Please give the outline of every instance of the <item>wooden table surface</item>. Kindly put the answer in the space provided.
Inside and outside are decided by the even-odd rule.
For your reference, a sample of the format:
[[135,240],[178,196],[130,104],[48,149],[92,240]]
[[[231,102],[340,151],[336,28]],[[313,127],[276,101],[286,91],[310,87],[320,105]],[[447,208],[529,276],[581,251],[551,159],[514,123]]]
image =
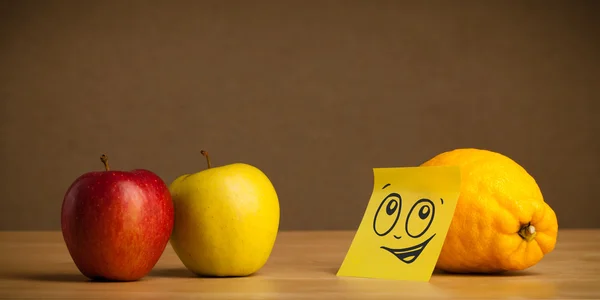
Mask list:
[[169,246],[152,272],[140,281],[125,283],[90,282],[78,272],[69,255],[59,232],[0,232],[0,299],[131,299],[349,299],[600,299],[600,230],[561,230],[556,249],[537,265],[527,270],[499,276],[434,274],[430,282],[410,282],[355,278],[342,278],[335,275],[342,261],[353,236],[353,232],[341,231],[299,232],[281,232],[271,257],[266,266],[253,276],[242,278],[198,278],[187,271]]

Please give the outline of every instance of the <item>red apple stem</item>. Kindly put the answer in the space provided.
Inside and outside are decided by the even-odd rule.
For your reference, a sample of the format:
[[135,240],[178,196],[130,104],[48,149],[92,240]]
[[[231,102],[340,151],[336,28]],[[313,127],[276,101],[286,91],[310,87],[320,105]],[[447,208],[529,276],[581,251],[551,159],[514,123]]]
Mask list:
[[102,154],[100,158],[101,161],[104,165],[106,171],[109,171],[110,169],[108,162],[108,157],[104,154]]
[[201,150],[201,154],[206,158],[208,168],[211,168],[211,163],[208,152],[204,150]]

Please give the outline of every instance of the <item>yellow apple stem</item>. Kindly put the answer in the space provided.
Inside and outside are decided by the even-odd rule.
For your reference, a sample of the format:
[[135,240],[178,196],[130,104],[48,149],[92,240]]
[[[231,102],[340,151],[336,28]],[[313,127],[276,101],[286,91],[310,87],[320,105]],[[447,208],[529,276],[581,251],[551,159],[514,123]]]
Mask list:
[[211,163],[208,152],[204,150],[201,150],[201,154],[206,158],[208,168],[210,169],[211,167]]
[[536,236],[537,233],[535,227],[529,223],[528,224],[522,227],[521,228],[518,233],[522,238],[528,242],[532,241]]
[[101,161],[104,165],[106,171],[109,171],[110,169],[108,162],[108,159],[106,155],[104,154],[102,154],[100,159]]

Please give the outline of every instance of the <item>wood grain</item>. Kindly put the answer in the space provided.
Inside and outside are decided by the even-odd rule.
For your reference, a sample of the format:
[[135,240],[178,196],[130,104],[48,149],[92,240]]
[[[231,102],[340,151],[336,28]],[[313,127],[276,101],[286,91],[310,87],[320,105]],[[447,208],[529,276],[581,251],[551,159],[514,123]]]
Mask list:
[[109,299],[229,299],[510,299],[600,299],[600,230],[564,230],[560,232],[557,248],[536,266],[524,271],[492,276],[434,274],[429,283],[406,282],[355,278],[338,278],[335,274],[353,237],[352,231],[281,232],[270,260],[262,270],[253,276],[244,278],[197,278],[186,270],[171,248],[167,247],[163,256],[152,272],[141,281],[126,283],[110,283],[90,282],[78,272],[69,255],[59,232],[0,232],[0,299]]

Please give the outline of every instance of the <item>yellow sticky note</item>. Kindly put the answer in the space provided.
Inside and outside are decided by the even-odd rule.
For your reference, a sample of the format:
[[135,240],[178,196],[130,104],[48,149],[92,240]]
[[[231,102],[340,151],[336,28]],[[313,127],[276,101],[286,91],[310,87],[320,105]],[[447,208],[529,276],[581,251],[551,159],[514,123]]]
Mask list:
[[381,168],[374,168],[374,188],[363,218],[337,275],[342,276],[421,281],[429,281],[433,272],[453,216],[460,191],[460,171],[458,167],[433,166],[429,167]]

